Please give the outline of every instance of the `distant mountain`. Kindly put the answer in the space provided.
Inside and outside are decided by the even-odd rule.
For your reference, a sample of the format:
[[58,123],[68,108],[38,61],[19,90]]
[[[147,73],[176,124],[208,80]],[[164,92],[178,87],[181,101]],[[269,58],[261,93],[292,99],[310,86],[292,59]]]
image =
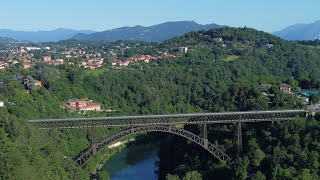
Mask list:
[[0,43],[8,43],[17,42],[17,41],[11,38],[4,37],[0,37]]
[[75,34],[82,33],[94,33],[94,31],[86,30],[76,30],[61,28],[58,29],[50,31],[17,31],[5,29],[0,29],[0,36],[2,37],[6,37],[14,39],[20,41],[42,42],[55,41],[69,39],[75,35]]
[[287,40],[311,40],[320,39],[320,20],[313,23],[307,24],[296,24],[288,27],[280,31],[272,33],[275,35]]
[[129,27],[125,27],[89,34],[77,34],[71,39],[84,40],[91,40],[95,41],[104,40],[108,41],[127,40],[136,40],[150,42],[161,42],[168,39],[193,31],[203,30],[224,27],[216,24],[201,25],[193,21],[180,21],[178,22],[168,22],[148,27],[140,26]]

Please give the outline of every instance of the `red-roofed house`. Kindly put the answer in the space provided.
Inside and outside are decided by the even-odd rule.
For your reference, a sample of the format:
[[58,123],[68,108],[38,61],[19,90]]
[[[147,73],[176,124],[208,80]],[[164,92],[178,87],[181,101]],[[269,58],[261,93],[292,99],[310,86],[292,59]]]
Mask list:
[[73,110],[86,111],[96,111],[101,109],[101,108],[100,104],[96,103],[92,103],[84,100],[83,99],[79,100],[80,99],[77,99],[73,100],[69,100],[68,103],[68,108]]
[[85,111],[96,111],[101,109],[100,104],[94,103],[87,103],[85,108],[81,108],[78,110]]

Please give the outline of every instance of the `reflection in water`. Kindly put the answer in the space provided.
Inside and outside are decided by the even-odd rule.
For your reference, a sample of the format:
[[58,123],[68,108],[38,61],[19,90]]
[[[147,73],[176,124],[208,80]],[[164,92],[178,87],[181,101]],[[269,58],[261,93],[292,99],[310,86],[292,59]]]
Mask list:
[[143,179],[154,180],[158,179],[154,171],[157,170],[154,163],[158,160],[157,151],[157,147],[154,145],[140,145],[136,146],[132,145],[117,154],[116,154],[109,159],[104,166],[103,169],[108,172],[112,180],[141,180]]

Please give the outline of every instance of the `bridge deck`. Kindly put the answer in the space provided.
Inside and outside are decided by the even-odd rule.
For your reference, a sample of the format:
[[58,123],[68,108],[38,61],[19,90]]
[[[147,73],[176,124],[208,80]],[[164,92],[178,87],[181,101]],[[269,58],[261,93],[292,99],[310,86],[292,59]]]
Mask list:
[[283,120],[287,120],[292,119],[296,117],[307,117],[307,111],[303,110],[278,110],[276,111],[257,111],[235,112],[211,113],[178,114],[158,115],[127,116],[107,117],[78,118],[52,119],[45,119],[29,120],[30,123],[34,123],[40,126],[41,129],[61,129],[84,128],[88,128],[117,127],[140,126],[160,125],[181,124],[201,124],[208,123],[206,124],[221,123],[248,122],[274,121]]

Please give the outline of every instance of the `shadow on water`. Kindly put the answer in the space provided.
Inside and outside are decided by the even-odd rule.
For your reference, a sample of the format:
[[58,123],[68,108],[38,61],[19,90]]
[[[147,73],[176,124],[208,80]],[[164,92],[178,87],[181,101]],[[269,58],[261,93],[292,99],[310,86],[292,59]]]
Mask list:
[[126,179],[135,180],[147,179],[150,180],[156,180],[157,176],[155,173],[158,169],[154,163],[159,160],[157,153],[159,145],[159,143],[155,143],[158,141],[138,141],[139,142],[134,142],[127,145],[127,147],[118,153],[110,157],[102,169],[107,172],[112,180],[128,180]]

